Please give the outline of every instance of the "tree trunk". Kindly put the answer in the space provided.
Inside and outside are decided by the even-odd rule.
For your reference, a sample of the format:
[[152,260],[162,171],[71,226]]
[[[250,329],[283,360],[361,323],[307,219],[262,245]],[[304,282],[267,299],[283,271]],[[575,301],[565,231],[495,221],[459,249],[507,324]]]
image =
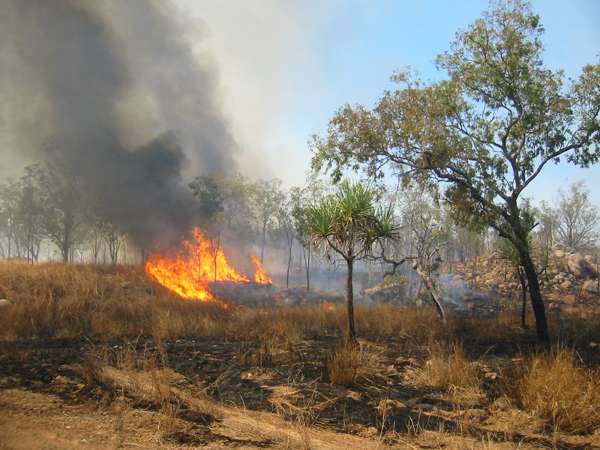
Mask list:
[[305,268],[306,280],[306,287],[307,291],[310,291],[310,275],[311,253],[311,248],[309,245],[308,248],[303,247],[303,255]]
[[430,276],[421,269],[416,262],[413,265],[414,270],[415,270],[421,279],[433,302],[439,315],[441,320],[444,322],[446,321],[445,312],[441,302],[437,295],[436,288],[434,283]]
[[286,276],[286,288],[289,288],[289,281],[290,269],[292,260],[292,256],[293,240],[292,241],[290,244],[289,242],[288,255],[287,269]]
[[267,222],[263,223],[262,236],[261,254],[260,259],[262,265],[264,262],[264,251],[266,243],[266,232]]
[[531,303],[534,313],[536,324],[536,330],[538,339],[545,343],[549,343],[549,334],[544,305],[539,284],[538,276],[526,244],[518,244],[518,249],[527,280]]
[[68,263],[69,261],[70,251],[70,247],[69,243],[67,239],[65,239],[62,243],[61,247],[61,251],[62,259],[64,263]]
[[525,276],[521,267],[517,269],[520,283],[521,287],[521,298],[522,302],[521,315],[521,323],[523,328],[527,330],[526,315],[526,300],[527,288]]
[[346,295],[347,304],[348,324],[348,339],[352,341],[356,341],[356,336],[354,318],[353,291],[353,260],[349,259],[347,261],[347,272]]

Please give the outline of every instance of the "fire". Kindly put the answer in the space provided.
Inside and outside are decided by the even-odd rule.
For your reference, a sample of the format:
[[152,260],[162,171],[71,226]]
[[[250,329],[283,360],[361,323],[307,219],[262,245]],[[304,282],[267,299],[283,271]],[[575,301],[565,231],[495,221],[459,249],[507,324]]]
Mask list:
[[336,310],[336,304],[328,301],[323,301],[322,304],[324,309],[327,311],[331,312]]
[[264,269],[260,260],[256,257],[252,255],[250,258],[255,267],[255,272],[254,279],[256,283],[261,284],[272,284],[272,280],[267,274]]
[[[174,257],[165,256],[155,253],[151,255],[145,265],[146,272],[155,280],[166,288],[187,299],[195,299],[205,301],[215,300],[215,296],[209,289],[211,282],[224,281],[230,281],[240,283],[247,283],[251,280],[246,276],[237,272],[229,263],[223,250],[215,247],[211,240],[207,239],[199,228],[194,228],[193,232],[194,242],[187,241],[183,242],[184,249]],[[255,282],[262,284],[271,284],[271,280],[265,272],[259,260],[252,256],[252,260],[256,267]]]

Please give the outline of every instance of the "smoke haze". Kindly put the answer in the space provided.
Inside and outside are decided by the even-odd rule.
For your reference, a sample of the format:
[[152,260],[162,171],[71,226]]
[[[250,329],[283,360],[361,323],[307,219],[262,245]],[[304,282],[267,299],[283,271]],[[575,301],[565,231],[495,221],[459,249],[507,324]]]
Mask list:
[[[184,180],[184,174],[227,174],[235,171],[234,157],[236,148],[217,98],[218,85],[214,61],[209,56],[192,53],[185,24],[177,16],[169,3],[158,0],[133,1],[19,0],[2,0],[2,12],[0,16],[0,89],[2,96],[0,133],[3,165],[9,167],[33,161],[49,161],[58,166],[66,176],[79,178],[86,194],[90,194],[101,214],[144,245],[154,245],[186,233],[200,212]],[[195,28],[195,37],[203,31]]]

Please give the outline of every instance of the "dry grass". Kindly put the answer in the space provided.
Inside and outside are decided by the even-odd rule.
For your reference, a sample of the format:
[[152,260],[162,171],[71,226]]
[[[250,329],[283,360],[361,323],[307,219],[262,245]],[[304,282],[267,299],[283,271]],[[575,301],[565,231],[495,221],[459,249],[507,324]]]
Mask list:
[[[217,304],[182,300],[150,281],[139,267],[45,264],[0,263],[0,298],[9,298],[14,304],[0,309],[0,340],[40,338],[89,338],[90,351],[81,364],[81,372],[87,387],[107,391],[119,418],[127,414],[126,397],[145,398],[160,412],[159,435],[166,439],[182,426],[180,412],[191,405],[207,417],[217,417],[219,412],[209,402],[184,395],[170,368],[162,342],[187,337],[207,337],[239,341],[239,362],[253,366],[310,365],[326,373],[317,379],[345,386],[360,384],[360,389],[394,389],[412,374],[418,391],[431,393],[432,387],[443,390],[440,395],[461,410],[466,402],[492,406],[497,395],[507,395],[514,410],[518,405],[522,417],[531,412],[538,423],[545,421],[558,431],[587,432],[600,428],[600,374],[579,364],[572,351],[565,350],[528,357],[535,330],[521,330],[518,312],[506,310],[496,318],[486,319],[450,314],[444,325],[431,309],[405,308],[388,305],[356,307],[356,323],[361,345],[341,341],[327,356],[306,353],[306,349],[316,342],[327,347],[346,328],[346,309],[340,306],[308,305],[264,308],[232,307],[226,310]],[[558,317],[549,317],[552,333],[568,345],[577,345],[588,365],[598,364],[597,355],[590,342],[600,343],[600,321],[565,314]],[[293,394],[279,396],[276,409],[296,422],[300,431],[314,423],[322,399],[316,387],[309,389],[290,382]],[[114,377],[127,377],[128,383],[107,385],[106,367],[113,369]],[[498,379],[487,378],[487,371],[499,372]],[[122,423],[117,421],[115,433],[120,436]],[[141,348],[141,343],[150,343],[151,349]],[[520,363],[510,360],[520,355]],[[340,388],[327,385],[333,392]]]
[[469,361],[465,355],[463,345],[458,342],[454,342],[449,347],[438,344],[431,344],[429,351],[429,357],[416,379],[419,384],[451,390],[456,389],[478,389],[481,383],[478,369],[473,362]]
[[348,386],[363,381],[369,381],[381,371],[380,355],[370,347],[347,340],[343,340],[338,344],[334,350],[329,356],[326,362],[327,373],[330,381],[333,384]]
[[577,364],[575,354],[570,350],[561,349],[551,354],[546,354],[532,357],[517,387],[517,397],[522,407],[531,413],[550,421],[555,429],[576,432],[585,432],[600,428],[600,372],[585,369]]

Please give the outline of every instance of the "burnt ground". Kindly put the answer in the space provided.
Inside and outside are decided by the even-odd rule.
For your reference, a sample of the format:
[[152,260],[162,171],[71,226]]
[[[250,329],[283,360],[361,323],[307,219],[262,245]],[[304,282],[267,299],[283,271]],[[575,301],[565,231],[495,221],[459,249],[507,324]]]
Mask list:
[[[361,340],[361,346],[370,356],[368,368],[351,386],[333,385],[328,378],[327,360],[340,338],[334,336],[322,336],[292,342],[244,342],[210,338],[156,342],[141,337],[133,342],[96,343],[88,340],[40,340],[4,342],[0,347],[0,448],[102,448],[131,447],[158,448],[211,446],[218,448],[324,448],[340,436],[361,441],[344,441],[331,447],[383,448],[387,446],[402,448],[593,448],[600,445],[600,434],[574,435],[552,432],[546,423],[528,415],[505,400],[503,393],[509,376],[505,368],[519,358],[519,353],[533,342],[526,339],[475,345],[467,349],[467,355],[475,361],[482,381],[481,389],[472,392],[428,387],[414,381],[427,359],[427,352],[408,337]],[[123,377],[151,373],[168,374],[169,397],[143,394],[142,381]],[[250,431],[238,429],[239,414],[258,418]],[[283,439],[278,433],[287,426],[296,437]],[[318,433],[344,433],[323,437]],[[208,403],[199,407],[195,398]],[[165,425],[165,416],[171,416],[171,423]]]

